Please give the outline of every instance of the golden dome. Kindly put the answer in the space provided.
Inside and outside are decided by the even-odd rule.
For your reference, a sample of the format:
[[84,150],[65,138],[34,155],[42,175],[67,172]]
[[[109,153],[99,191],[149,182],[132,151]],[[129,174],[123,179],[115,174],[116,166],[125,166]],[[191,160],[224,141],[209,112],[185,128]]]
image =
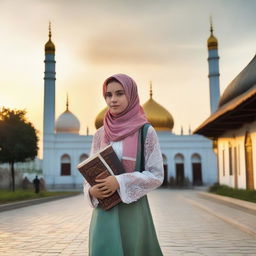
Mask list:
[[47,43],[45,45],[45,53],[47,54],[49,53],[54,54],[55,52],[55,46],[51,40],[51,23],[49,23],[49,39]]
[[155,101],[152,97],[152,88],[150,88],[150,98],[147,102],[143,104],[143,108],[145,113],[148,120],[157,131],[172,131],[174,125],[174,121],[172,115],[162,106]]
[[207,45],[209,50],[216,49],[218,48],[218,43],[217,39],[213,34],[213,27],[211,23],[211,27],[210,30],[211,34],[207,41]]
[[105,107],[97,116],[95,120],[95,125],[96,129],[99,129],[102,125],[103,127],[103,122],[104,116],[108,109],[108,107]]
[[209,50],[213,49],[217,49],[218,47],[218,42],[216,38],[216,36],[215,38],[212,34],[207,41],[208,48]]
[[[156,130],[161,131],[172,131],[174,125],[174,121],[172,115],[162,106],[152,99],[152,87],[150,90],[150,99],[142,106],[148,120]],[[96,129],[99,129],[103,124],[103,119],[108,107],[105,107],[97,116],[95,120],[95,125]]]

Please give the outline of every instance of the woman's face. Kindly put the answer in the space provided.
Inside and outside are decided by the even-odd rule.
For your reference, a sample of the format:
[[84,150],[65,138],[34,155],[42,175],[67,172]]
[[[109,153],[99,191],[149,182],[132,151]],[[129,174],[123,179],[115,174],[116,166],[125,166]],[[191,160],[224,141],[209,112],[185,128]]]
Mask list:
[[107,85],[107,90],[105,95],[105,99],[108,106],[111,114],[115,115],[119,114],[125,110],[128,105],[128,100],[125,94],[125,92],[122,85],[119,83],[115,81],[111,82]]

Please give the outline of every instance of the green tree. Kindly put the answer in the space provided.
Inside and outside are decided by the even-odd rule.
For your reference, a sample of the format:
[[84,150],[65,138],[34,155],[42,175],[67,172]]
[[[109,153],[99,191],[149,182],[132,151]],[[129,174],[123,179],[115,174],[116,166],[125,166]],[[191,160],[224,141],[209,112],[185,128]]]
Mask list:
[[0,163],[9,163],[11,171],[12,183],[12,190],[15,191],[15,177],[14,164],[17,162],[24,162],[29,160],[33,160],[36,156],[38,151],[38,139],[37,132],[33,125],[25,118],[26,112],[25,110],[11,110],[7,108],[3,108],[0,112]]

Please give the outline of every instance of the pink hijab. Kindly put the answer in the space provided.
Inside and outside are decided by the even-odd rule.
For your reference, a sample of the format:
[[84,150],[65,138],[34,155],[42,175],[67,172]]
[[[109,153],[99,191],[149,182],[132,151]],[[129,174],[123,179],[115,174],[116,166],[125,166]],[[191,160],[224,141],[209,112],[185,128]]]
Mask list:
[[105,143],[109,144],[109,142],[124,140],[123,145],[123,160],[124,166],[127,172],[132,172],[136,164],[130,162],[124,159],[136,158],[137,150],[138,136],[138,132],[141,127],[148,122],[143,109],[140,105],[137,89],[137,86],[134,80],[130,77],[124,74],[116,74],[106,79],[103,85],[103,94],[104,98],[107,90],[107,84],[111,79],[115,79],[123,86],[126,96],[128,100],[128,105],[126,109],[121,113],[117,115],[113,116],[108,109],[106,113],[103,120],[104,126],[104,137]]

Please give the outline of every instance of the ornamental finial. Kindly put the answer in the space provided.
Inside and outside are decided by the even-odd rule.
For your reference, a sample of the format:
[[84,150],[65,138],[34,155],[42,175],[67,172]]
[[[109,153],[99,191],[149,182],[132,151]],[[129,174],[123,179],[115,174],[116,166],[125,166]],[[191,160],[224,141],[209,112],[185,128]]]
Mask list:
[[152,99],[153,94],[152,89],[152,81],[150,81],[150,98]]
[[68,109],[69,105],[68,97],[68,93],[67,93],[66,106],[66,111],[70,110]]
[[51,34],[52,36],[51,31],[51,22],[49,20],[49,38],[51,41]]
[[213,34],[213,27],[212,16],[210,16],[210,30],[212,36]]

